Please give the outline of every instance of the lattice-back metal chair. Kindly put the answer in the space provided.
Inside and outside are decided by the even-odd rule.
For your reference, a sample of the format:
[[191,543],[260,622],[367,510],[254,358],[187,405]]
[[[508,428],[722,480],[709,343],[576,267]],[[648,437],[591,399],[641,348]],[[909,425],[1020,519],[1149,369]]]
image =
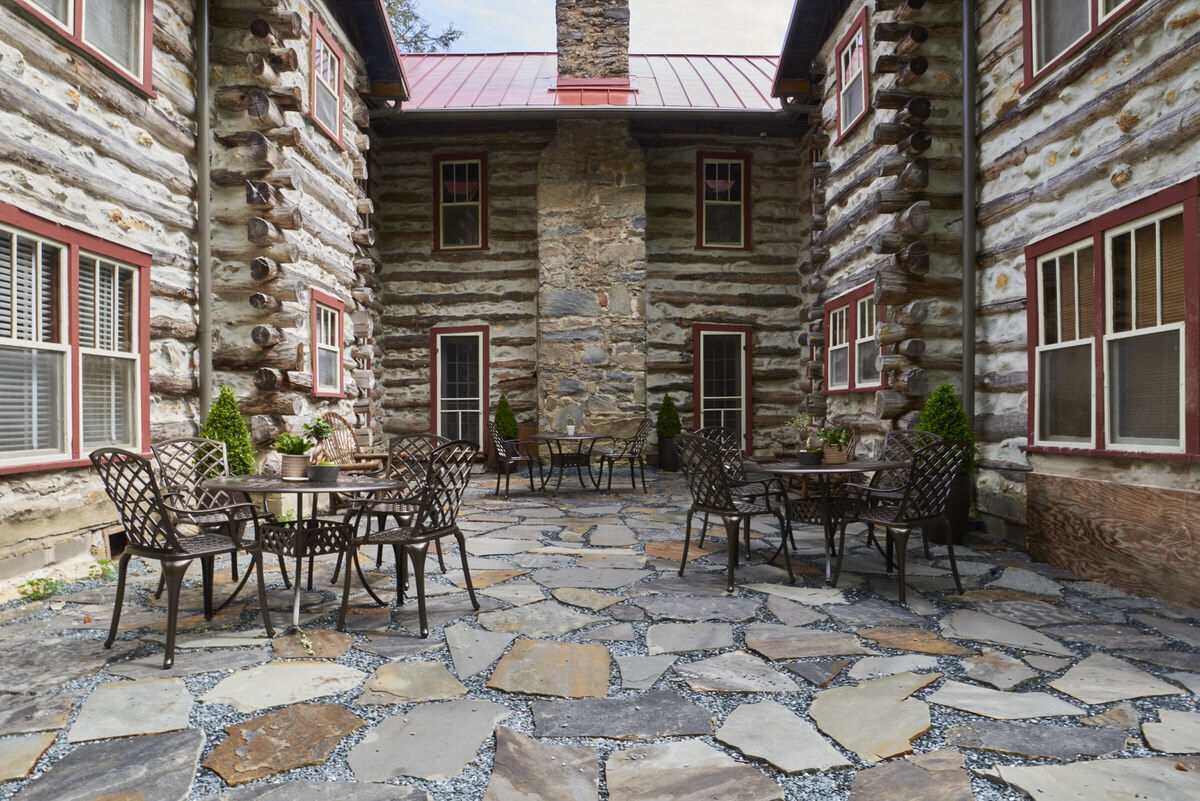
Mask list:
[[[905,569],[907,542],[912,531],[940,524],[950,528],[945,511],[954,478],[965,463],[967,452],[963,444],[943,439],[915,450],[900,497],[883,498],[881,502],[872,502],[865,493],[857,508],[846,513],[841,522],[837,559],[831,583],[835,585],[840,575],[847,523],[855,521],[885,528],[887,540],[887,567],[890,573],[893,548],[899,585],[899,602],[905,604]],[[947,548],[956,588],[961,595],[963,589],[953,550],[953,536],[947,536]],[[924,544],[925,555],[929,557],[928,544]]]
[[537,464],[539,480],[542,476],[544,465],[538,453],[539,442],[532,440],[506,440],[500,433],[493,421],[488,421],[487,426],[496,460],[497,470],[495,495],[499,495],[501,477],[503,476],[505,489],[504,497],[509,498],[510,481],[511,473],[522,465],[527,467],[531,491],[536,491],[539,485],[535,483],[533,468]]
[[[787,493],[782,481],[776,478],[764,476],[755,477],[747,470],[739,433],[730,427],[710,426],[697,430],[694,435],[712,442],[718,449],[734,495],[752,501],[765,503],[769,506],[784,506],[787,502]],[[701,528],[699,546],[703,546],[709,518],[705,514]],[[747,556],[751,554],[749,531],[747,526],[745,545]]]
[[[907,463],[905,467],[876,471],[868,484],[852,483],[845,484],[845,490],[858,498],[864,497],[870,504],[890,500],[898,500],[902,495],[907,479],[913,455],[918,449],[942,440],[937,433],[918,430],[897,430],[886,433],[880,450],[879,459],[883,461],[898,461]],[[888,570],[892,570],[892,554],[884,551],[875,535],[875,524],[868,524],[868,542],[875,544],[886,557]]]
[[332,433],[320,441],[313,457],[314,463],[323,461],[335,463],[344,471],[353,474],[376,473],[383,469],[387,457],[385,453],[365,450],[360,444],[352,426],[341,414],[331,411],[321,415],[332,427]]
[[612,475],[616,462],[628,460],[630,466],[632,487],[636,490],[637,482],[637,471],[640,470],[644,494],[648,491],[645,478],[645,469],[643,450],[653,425],[649,419],[644,419],[640,422],[637,432],[630,438],[613,438],[613,443],[599,454],[599,473],[597,477],[597,486],[607,464],[608,468],[607,491],[611,492]]
[[725,526],[727,546],[727,590],[734,592],[734,569],[738,562],[738,530],[744,526],[748,543],[751,519],[758,516],[774,515],[779,523],[784,557],[790,581],[795,581],[787,545],[790,534],[789,525],[785,512],[779,505],[772,506],[763,499],[751,499],[738,495],[725,463],[725,456],[719,444],[695,434],[680,434],[675,439],[681,464],[693,501],[687,513],[684,548],[679,573],[682,577],[687,562],[693,516],[697,513],[719,517]]
[[[176,524],[186,510],[169,505],[157,484],[151,462],[137,454],[117,448],[102,448],[91,453],[90,458],[118,512],[127,542],[118,562],[118,582],[110,631],[103,647],[111,648],[118,630],[129,560],[135,556],[160,563],[164,575],[168,598],[164,669],[173,666],[179,601],[184,574],[194,560],[200,559],[202,572],[204,615],[208,620],[238,594],[252,570],[257,574],[260,606],[267,627],[270,632],[260,553],[254,545],[240,544],[235,532],[245,524],[233,516],[232,507],[248,507],[251,523],[258,524],[253,504],[236,504],[229,507],[209,507],[208,512],[215,515],[223,511],[231,511],[227,526],[220,530],[214,525],[205,526],[200,533],[184,536]],[[237,588],[217,609],[213,608],[213,563],[216,556],[235,553],[241,547],[252,553],[251,565]]]
[[[460,439],[437,447],[429,456],[426,478],[416,499],[417,512],[395,526],[368,533],[362,541],[366,544],[391,545],[396,562],[396,582],[397,602],[402,604],[407,583],[407,563],[411,562],[417,595],[421,637],[427,637],[429,632],[427,619],[424,580],[424,565],[430,543],[452,535],[457,541],[465,580],[473,608],[480,609],[471,580],[464,536],[456,520],[478,450],[474,443]],[[359,569],[360,577],[371,596],[380,604],[385,604],[369,585]],[[369,506],[364,504],[363,513],[370,514]],[[354,564],[359,567],[357,557]]]

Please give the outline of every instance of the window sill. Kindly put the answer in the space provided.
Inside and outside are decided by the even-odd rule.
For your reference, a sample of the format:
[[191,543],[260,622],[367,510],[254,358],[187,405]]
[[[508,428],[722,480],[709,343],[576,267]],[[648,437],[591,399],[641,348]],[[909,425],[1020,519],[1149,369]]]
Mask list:
[[1038,445],[1026,445],[1021,448],[1025,453],[1054,456],[1067,456],[1112,459],[1145,460],[1191,464],[1200,464],[1200,453],[1178,453],[1117,451],[1093,448]]

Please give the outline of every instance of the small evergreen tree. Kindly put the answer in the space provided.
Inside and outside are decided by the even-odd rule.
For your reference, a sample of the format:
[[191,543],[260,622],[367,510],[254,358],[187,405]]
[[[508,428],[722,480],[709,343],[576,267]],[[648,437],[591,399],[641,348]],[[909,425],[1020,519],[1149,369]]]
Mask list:
[[242,416],[234,394],[229,387],[223,386],[220,390],[218,398],[211,404],[204,423],[200,429],[200,436],[226,442],[227,458],[231,474],[240,475],[252,474],[254,467],[254,451],[248,426]]
[[935,433],[947,440],[965,443],[968,448],[967,458],[962,472],[968,473],[973,470],[978,452],[975,443],[975,434],[964,410],[951,383],[943,383],[934,389],[921,413],[915,429]]
[[671,396],[667,394],[664,398],[659,410],[656,422],[656,430],[660,439],[673,437],[681,433],[682,428],[677,408]]
[[518,435],[518,424],[514,413],[505,394],[501,393],[494,415],[494,424],[501,437],[507,440],[515,440]]

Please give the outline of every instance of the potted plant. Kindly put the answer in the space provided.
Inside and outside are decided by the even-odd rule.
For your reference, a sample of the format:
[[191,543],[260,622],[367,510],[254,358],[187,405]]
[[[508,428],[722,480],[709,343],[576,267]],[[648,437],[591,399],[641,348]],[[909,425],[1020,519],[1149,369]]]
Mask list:
[[323,461],[315,464],[310,464],[306,466],[306,476],[310,482],[323,483],[336,483],[339,472],[339,466],[335,463],[327,461]]
[[821,463],[823,448],[822,442],[818,435],[818,428],[815,423],[815,419],[810,413],[804,413],[786,421],[786,425],[797,430],[799,439],[797,450],[798,464],[803,465],[813,465]]
[[677,408],[671,396],[667,394],[664,398],[657,415],[656,422],[656,432],[658,437],[659,453],[659,468],[666,472],[673,472],[678,470],[678,458],[673,439],[683,430]]
[[331,423],[323,417],[318,417],[303,425],[303,430],[306,436],[310,437],[318,444],[326,438],[333,434],[333,428]]
[[275,440],[274,447],[281,455],[280,477],[286,480],[305,480],[307,476],[307,467],[311,463],[307,451],[314,446],[314,442],[304,437],[287,432],[283,432]]
[[[520,438],[517,420],[506,395],[502,393],[496,407],[493,422],[497,431],[505,441],[510,454],[516,455],[516,447],[513,443]],[[497,464],[496,453],[489,453],[489,466],[494,468]],[[508,463],[510,472],[516,467],[516,463]]]
[[816,436],[821,442],[823,446],[823,461],[827,464],[842,464],[848,461],[848,446],[850,442],[850,431],[842,426],[827,424],[816,430]]
[[569,414],[566,418],[566,431],[569,436],[574,436],[576,428],[576,422],[574,417]]
[[[968,526],[970,509],[970,474],[974,468],[978,453],[973,429],[952,384],[944,383],[935,388],[928,399],[914,428],[937,434],[947,440],[963,443],[967,448],[967,456],[962,469],[952,485],[946,511],[955,543],[961,542]],[[942,534],[939,528],[926,533],[931,541],[938,542]]]
[[236,399],[231,389],[227,386],[222,386],[219,392],[218,398],[210,405],[204,423],[199,430],[200,437],[222,441],[226,444],[226,455],[230,473],[236,475],[247,475],[254,472],[254,450],[248,426],[242,416]]

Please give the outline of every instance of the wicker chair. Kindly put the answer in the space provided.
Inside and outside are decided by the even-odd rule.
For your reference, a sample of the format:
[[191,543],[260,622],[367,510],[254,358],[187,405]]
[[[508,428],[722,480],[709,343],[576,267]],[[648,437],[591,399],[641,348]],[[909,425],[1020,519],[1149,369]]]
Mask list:
[[[164,670],[173,666],[179,602],[184,573],[194,560],[200,559],[205,619],[209,619],[237,595],[252,571],[257,574],[259,601],[267,632],[271,633],[262,569],[261,551],[252,543],[247,545],[239,541],[238,533],[248,520],[238,515],[245,511],[257,528],[257,518],[253,504],[233,504],[225,507],[211,506],[206,510],[210,518],[198,534],[183,535],[177,523],[188,510],[168,505],[156,482],[152,464],[140,455],[116,448],[103,448],[90,453],[90,460],[102,479],[107,494],[116,506],[127,541],[118,563],[118,580],[112,620],[105,648],[111,648],[118,631],[129,560],[134,556],[161,564],[168,596]],[[217,609],[213,608],[213,565],[216,556],[236,553],[240,548],[252,553],[252,562],[238,587]],[[215,517],[227,513],[226,524],[218,526]]]
[[[368,533],[363,540],[364,544],[391,545],[396,561],[396,582],[397,602],[402,604],[407,583],[407,563],[411,561],[417,594],[421,637],[427,637],[429,632],[426,611],[424,580],[424,567],[429,544],[451,535],[457,540],[465,580],[473,608],[480,609],[471,580],[464,536],[457,523],[457,516],[478,448],[474,443],[460,440],[444,444],[432,451],[428,458],[426,476],[415,499],[416,511],[412,516],[401,519],[396,526]],[[356,557],[352,557],[367,590],[378,603],[385,605],[363,577]],[[363,514],[371,514],[370,504],[363,506]]]
[[648,491],[645,479],[645,467],[643,455],[644,446],[653,425],[649,419],[643,419],[633,437],[625,438],[613,438],[613,444],[599,454],[599,473],[597,477],[597,486],[607,463],[608,469],[607,491],[611,492],[612,473],[617,462],[627,460],[630,466],[632,487],[636,490],[637,480],[637,471],[640,470],[644,494]]
[[[938,524],[950,526],[945,511],[953,480],[966,461],[967,453],[964,444],[941,440],[914,451],[900,496],[890,495],[873,499],[869,490],[859,493],[860,502],[855,509],[845,514],[841,524],[837,559],[831,583],[835,586],[840,575],[847,523],[854,521],[880,526],[886,530],[888,559],[886,569],[891,570],[891,554],[894,548],[900,603],[905,604],[905,569],[907,542],[912,531]],[[954,554],[952,536],[947,536],[947,547],[956,589],[961,594],[963,589]],[[929,558],[928,543],[923,539],[925,554]]]
[[795,581],[787,545],[790,535],[790,527],[781,505],[772,505],[764,499],[752,499],[738,495],[725,463],[725,455],[718,444],[695,434],[681,434],[675,438],[681,464],[693,501],[687,513],[684,550],[678,575],[683,575],[690,545],[692,517],[697,513],[719,517],[725,525],[727,545],[727,590],[734,592],[734,569],[738,561],[738,529],[744,526],[748,544],[751,519],[758,516],[773,515],[779,522],[783,553],[790,581]]
[[321,416],[332,426],[332,433],[321,440],[314,453],[313,462],[331,462],[338,465],[343,471],[353,474],[376,473],[383,469],[387,453],[367,451],[362,448],[352,427],[343,416],[330,410]]
[[503,476],[505,488],[504,497],[508,499],[511,473],[522,465],[527,467],[531,490],[532,493],[540,487],[534,480],[533,467],[537,464],[539,479],[543,476],[543,463],[537,454],[538,442],[531,440],[506,440],[492,421],[488,421],[487,426],[496,459],[497,470],[495,495],[499,495],[501,477]]

